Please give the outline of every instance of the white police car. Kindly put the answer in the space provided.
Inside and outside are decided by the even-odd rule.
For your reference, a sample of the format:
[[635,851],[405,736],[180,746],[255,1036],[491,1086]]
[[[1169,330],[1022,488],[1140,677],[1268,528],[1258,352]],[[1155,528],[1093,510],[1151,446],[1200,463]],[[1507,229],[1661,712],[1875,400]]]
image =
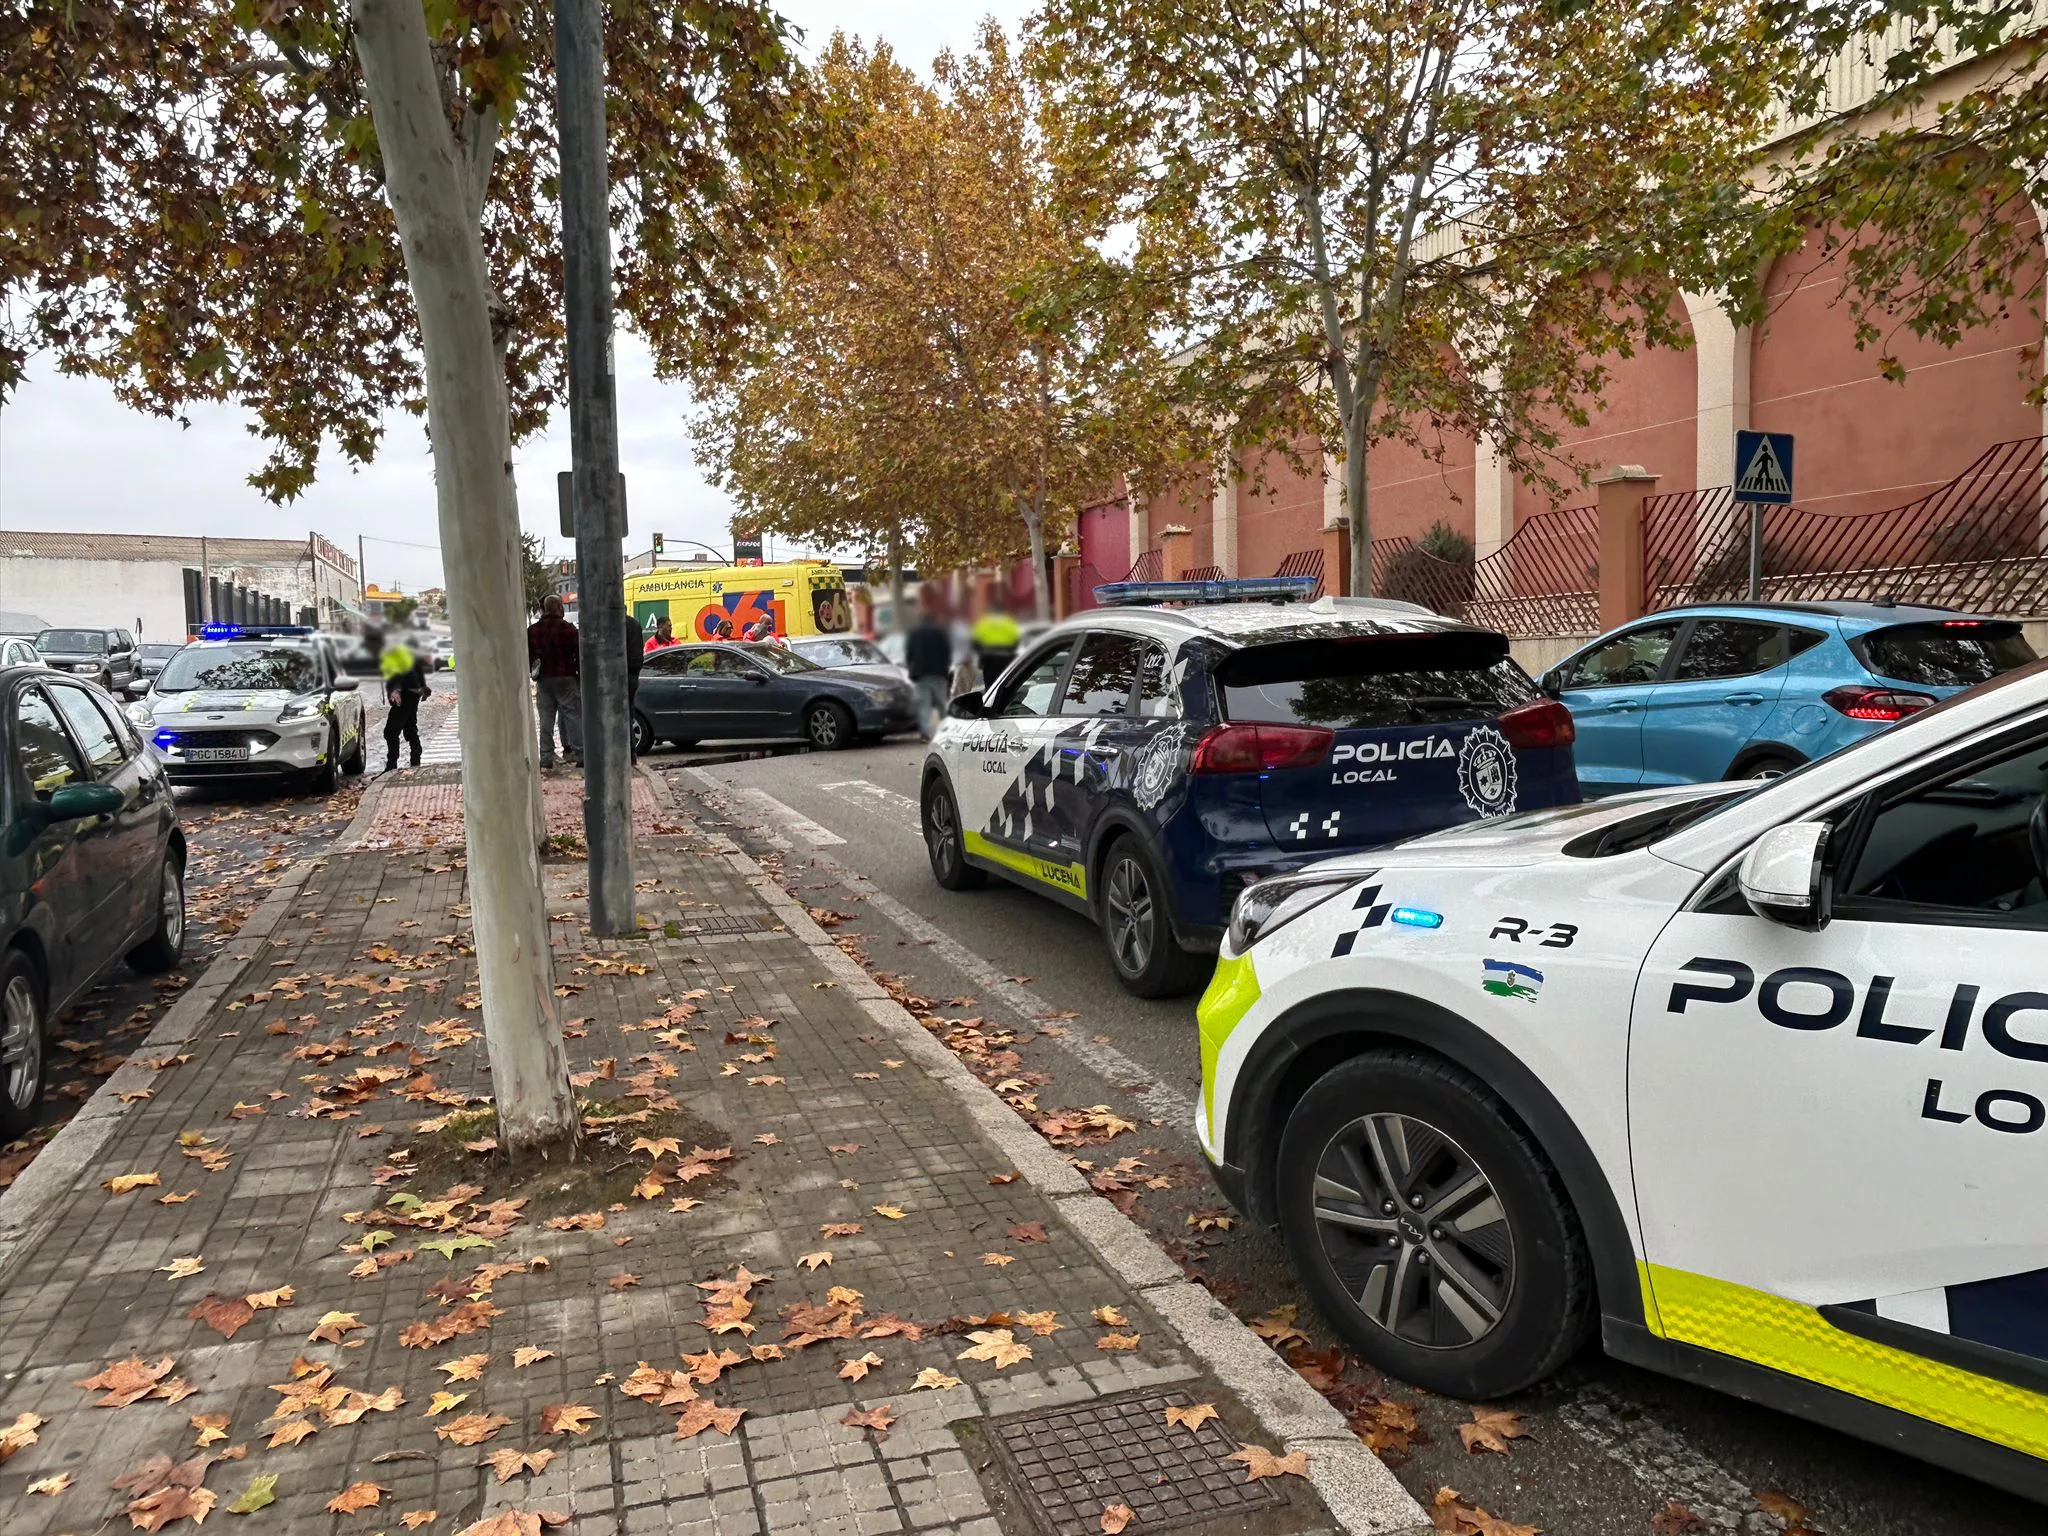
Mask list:
[[1240,1208],[1277,1225],[1320,1307],[1376,1366],[1433,1390],[1485,1398],[1542,1379],[1597,1330],[1608,1353],[1799,1413],[2038,1497],[2048,1497],[2048,663],[2013,672],[1763,787],[1690,786],[1498,820],[1316,865],[1243,894],[1200,1017],[1204,1089],[1198,1132],[1222,1186]]
[[1236,598],[1291,594],[1309,582],[1262,577],[1235,581],[1125,584],[1097,589],[1113,600],[1196,602],[1190,607],[1105,607],[1074,617],[1033,641],[988,692],[956,698],[923,766],[920,809],[931,867],[940,885],[957,890],[999,873],[1093,917],[1102,925],[1114,971],[1125,988],[1148,997],[1189,990],[1206,975],[1236,893],[1253,881],[1324,856],[1512,811],[1578,801],[1570,716],[1509,659],[1507,639],[1402,603],[1337,599],[1290,605]]
[[230,779],[275,778],[332,790],[339,774],[361,774],[365,762],[364,707],[356,680],[341,673],[332,646],[306,627],[211,625],[168,660],[146,694],[129,707],[130,717],[158,752],[173,783],[195,783]]

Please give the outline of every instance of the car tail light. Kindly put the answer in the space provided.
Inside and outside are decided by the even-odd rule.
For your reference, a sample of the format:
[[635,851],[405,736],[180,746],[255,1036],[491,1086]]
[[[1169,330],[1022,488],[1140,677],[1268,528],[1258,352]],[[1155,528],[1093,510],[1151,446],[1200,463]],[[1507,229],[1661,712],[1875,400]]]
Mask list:
[[1831,690],[1823,696],[1824,702],[1849,718],[1866,721],[1895,722],[1927,708],[1937,702],[1932,696],[1903,690],[1861,685],[1848,685]]
[[1330,729],[1258,723],[1243,723],[1214,726],[1196,744],[1189,771],[1199,775],[1281,770],[1312,766],[1324,760],[1335,738]]
[[1562,703],[1544,697],[1518,707],[1499,716],[1497,724],[1512,747],[1520,749],[1552,748],[1572,745],[1576,735],[1572,714]]

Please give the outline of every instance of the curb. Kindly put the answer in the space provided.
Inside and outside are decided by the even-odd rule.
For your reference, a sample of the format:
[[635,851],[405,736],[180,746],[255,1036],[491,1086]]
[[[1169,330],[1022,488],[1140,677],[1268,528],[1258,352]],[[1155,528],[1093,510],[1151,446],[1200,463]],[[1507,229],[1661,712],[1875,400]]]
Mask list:
[[[1309,1454],[1309,1479],[1340,1529],[1361,1536],[1422,1536],[1436,1527],[1382,1461],[1355,1437],[1342,1415],[1206,1291],[1193,1284],[1137,1224],[1091,1190],[1079,1174],[829,937],[759,864],[722,834],[710,833],[712,844],[872,1018],[891,1033],[903,1053],[962,1101],[975,1122],[1108,1268],[1133,1288],[1201,1363],[1281,1442],[1283,1453],[1302,1450]],[[671,787],[659,784],[656,795],[674,806]]]
[[23,1245],[42,1234],[81,1172],[92,1163],[130,1106],[117,1095],[148,1087],[156,1075],[138,1059],[147,1050],[183,1044],[195,1036],[216,1002],[234,990],[250,964],[260,958],[268,939],[316,867],[329,855],[302,858],[286,870],[219,955],[181,995],[152,1030],[38,1154],[21,1176],[0,1194],[0,1283]]

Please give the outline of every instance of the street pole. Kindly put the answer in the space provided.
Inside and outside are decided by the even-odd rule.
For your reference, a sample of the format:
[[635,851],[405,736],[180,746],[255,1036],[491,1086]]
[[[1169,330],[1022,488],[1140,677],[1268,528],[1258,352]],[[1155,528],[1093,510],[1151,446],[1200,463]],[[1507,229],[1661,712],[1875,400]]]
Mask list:
[[1750,503],[1748,507],[1749,519],[1748,539],[1747,598],[1751,603],[1760,599],[1763,573],[1765,506],[1760,503]]
[[635,932],[630,849],[631,748],[622,549],[623,523],[612,356],[611,260],[601,0],[554,0],[555,44],[575,539],[577,552],[585,794],[583,803],[591,931],[601,937]]

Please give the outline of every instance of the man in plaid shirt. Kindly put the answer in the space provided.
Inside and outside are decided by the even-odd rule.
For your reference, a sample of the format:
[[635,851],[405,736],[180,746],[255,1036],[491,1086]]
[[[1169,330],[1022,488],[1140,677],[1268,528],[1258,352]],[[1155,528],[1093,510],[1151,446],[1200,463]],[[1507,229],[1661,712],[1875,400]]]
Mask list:
[[527,629],[530,664],[534,671],[541,768],[553,767],[555,759],[555,725],[559,719],[563,759],[574,762],[581,754],[579,634],[577,627],[566,620],[561,597],[551,594],[544,600],[541,617]]

